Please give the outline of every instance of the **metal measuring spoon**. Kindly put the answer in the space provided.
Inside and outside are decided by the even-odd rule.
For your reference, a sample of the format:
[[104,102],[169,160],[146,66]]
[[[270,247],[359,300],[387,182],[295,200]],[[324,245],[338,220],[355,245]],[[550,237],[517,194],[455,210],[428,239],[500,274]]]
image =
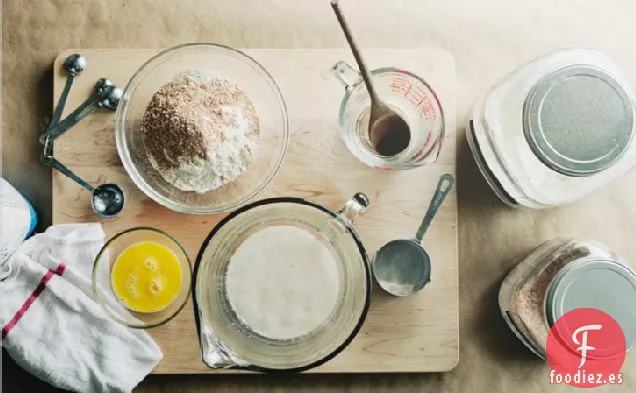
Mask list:
[[378,250],[373,262],[373,273],[379,285],[386,291],[395,296],[406,296],[411,295],[419,291],[430,281],[431,265],[429,256],[421,245],[422,239],[438,209],[455,182],[454,176],[448,173],[441,176],[438,182],[436,190],[422,223],[419,228],[414,239],[392,240]]
[[58,125],[62,113],[66,104],[67,99],[75,77],[86,68],[87,63],[85,58],[78,54],[73,54],[66,58],[63,66],[66,70],[68,74],[64,89],[56,106],[52,117],[44,133],[39,138],[40,143],[44,144],[47,136],[50,134],[52,129]]
[[103,184],[92,190],[92,195],[91,204],[94,212],[100,216],[108,218],[113,217],[123,210],[125,202],[125,195],[122,189],[117,184],[107,183]]
[[100,78],[96,84],[93,93],[77,108],[63,120],[42,135],[40,139],[43,144],[45,139],[50,136],[54,139],[63,134],[63,133],[100,108],[104,108],[112,110],[116,109],[123,94],[122,89],[116,86],[109,80],[105,78]]
[[410,128],[406,121],[388,105],[379,98],[374,87],[371,75],[367,68],[361,54],[358,46],[354,39],[348,24],[338,5],[338,0],[332,0],[331,4],[358,66],[371,100],[370,115],[368,129],[369,138],[374,145],[377,152],[383,156],[392,156],[397,154],[407,148],[410,142]]
[[45,149],[40,158],[47,165],[60,172],[87,190],[92,193],[91,202],[92,208],[95,213],[102,217],[109,218],[113,217],[123,210],[125,202],[125,195],[123,191],[118,185],[109,183],[103,184],[95,188],[85,181],[64,165],[52,156],[52,138],[48,137],[45,141]]
[[104,108],[112,110],[116,109],[123,94],[123,90],[120,88],[114,85],[109,80],[101,78],[109,84],[102,87],[96,85],[96,94],[99,101],[93,102],[96,99],[90,97],[79,107],[52,130],[51,135],[56,138],[88,116],[100,108]]
[[68,74],[64,89],[57,104],[51,120],[47,128],[47,132],[55,126],[56,126],[59,121],[67,100],[68,95],[72,86],[75,77],[86,68],[87,62],[85,58],[78,54],[73,54],[66,58],[63,66]]

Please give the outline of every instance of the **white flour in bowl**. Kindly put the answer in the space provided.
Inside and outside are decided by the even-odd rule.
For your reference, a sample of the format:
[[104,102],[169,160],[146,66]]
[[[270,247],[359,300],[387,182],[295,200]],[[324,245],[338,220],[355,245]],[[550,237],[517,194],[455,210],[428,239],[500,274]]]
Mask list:
[[226,278],[226,291],[229,303],[241,321],[257,333],[269,338],[282,340],[295,338],[309,333],[327,321],[337,302],[339,291],[339,279],[338,264],[330,250],[308,231],[294,226],[275,226],[256,232],[241,244],[230,260]]

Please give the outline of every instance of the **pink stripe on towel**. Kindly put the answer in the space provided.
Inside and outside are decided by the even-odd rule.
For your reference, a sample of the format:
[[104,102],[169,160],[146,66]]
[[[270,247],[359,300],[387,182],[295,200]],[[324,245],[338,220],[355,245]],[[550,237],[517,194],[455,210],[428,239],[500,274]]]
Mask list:
[[36,288],[10,321],[2,328],[2,339],[4,339],[10,331],[14,328],[30,307],[44,290],[48,281],[55,275],[61,276],[65,270],[66,264],[62,261],[53,272],[53,270],[48,270],[41,280]]

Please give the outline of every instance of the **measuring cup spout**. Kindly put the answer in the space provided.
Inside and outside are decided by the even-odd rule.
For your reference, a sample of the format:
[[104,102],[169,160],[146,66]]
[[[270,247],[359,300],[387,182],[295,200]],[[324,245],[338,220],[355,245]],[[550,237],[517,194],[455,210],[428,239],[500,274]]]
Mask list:
[[443,174],[438,181],[437,187],[425,216],[416,234],[416,238],[417,242],[421,242],[423,237],[431,222],[448,193],[454,185],[455,179],[453,175],[448,173]]
[[336,78],[348,91],[357,85],[362,82],[361,74],[350,65],[344,61],[339,61],[331,67],[330,71]]
[[[201,353],[203,362],[210,368],[215,369],[248,369],[250,365],[249,363],[239,358],[235,355],[234,351],[217,338],[214,332],[206,324],[201,324],[199,330]],[[199,318],[203,318],[199,313],[197,320],[197,324],[199,324]],[[196,309],[195,312],[200,313]]]

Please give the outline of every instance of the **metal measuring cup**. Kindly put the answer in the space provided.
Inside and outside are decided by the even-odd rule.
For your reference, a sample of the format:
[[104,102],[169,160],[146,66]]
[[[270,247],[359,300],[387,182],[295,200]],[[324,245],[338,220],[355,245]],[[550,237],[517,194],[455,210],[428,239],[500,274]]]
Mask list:
[[421,245],[422,239],[438,209],[455,182],[454,176],[447,173],[440,177],[437,187],[423,221],[418,230],[414,239],[403,239],[390,241],[378,250],[372,265],[374,277],[382,289],[395,296],[408,296],[414,294],[423,288],[430,280],[431,268],[430,257]]

